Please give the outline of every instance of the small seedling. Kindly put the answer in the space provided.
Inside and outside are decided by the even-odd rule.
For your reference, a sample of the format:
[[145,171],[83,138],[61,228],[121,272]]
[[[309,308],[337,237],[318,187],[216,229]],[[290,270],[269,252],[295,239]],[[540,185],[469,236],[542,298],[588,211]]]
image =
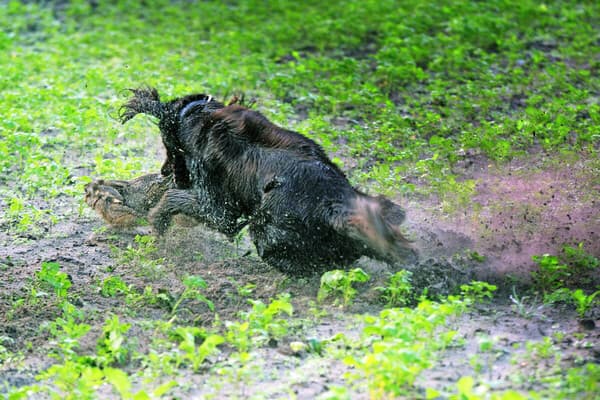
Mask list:
[[278,317],[283,314],[290,316],[293,314],[293,307],[291,303],[289,294],[280,294],[277,298],[273,300],[267,305],[259,300],[248,300],[253,307],[250,311],[241,313],[240,317],[240,321],[227,321],[225,325],[227,329],[226,334],[226,340],[235,347],[242,353],[246,352],[251,348],[266,343],[271,339],[279,339],[285,336],[288,331],[288,321]]
[[352,285],[358,282],[365,282],[369,280],[370,276],[360,268],[356,268],[349,271],[337,270],[328,271],[322,275],[320,287],[317,298],[319,302],[330,296],[341,296],[343,305],[345,306],[350,305],[357,292]]
[[286,320],[281,318],[275,318],[283,314],[290,316],[293,314],[293,307],[290,302],[290,294],[280,294],[266,306],[261,300],[248,300],[252,306],[252,310],[248,313],[242,313],[243,319],[249,322],[249,329],[256,334],[263,335],[267,335],[269,338],[278,339],[286,335],[288,325]]
[[584,319],[587,313],[591,307],[597,295],[600,294],[600,290],[593,293],[587,296],[584,291],[579,288],[571,293],[572,298],[576,305],[578,314],[581,319]]
[[464,298],[474,303],[478,302],[482,302],[489,301],[493,296],[493,292],[498,288],[494,285],[490,284],[486,282],[478,281],[473,281],[468,285],[460,285],[461,293]]
[[241,297],[247,298],[251,296],[253,292],[256,287],[256,285],[252,283],[248,283],[242,286],[237,286],[236,284],[237,294]]
[[54,290],[56,296],[59,300],[66,299],[68,289],[71,287],[71,282],[67,274],[60,271],[60,264],[53,262],[43,262],[40,271],[36,272],[36,277],[41,287],[49,287]]
[[30,205],[28,200],[21,197],[12,197],[8,199],[8,207],[6,210],[4,218],[0,222],[8,222],[15,231],[22,234],[26,233],[29,235],[40,235],[44,233],[42,226],[55,224],[58,218],[53,214],[51,210],[41,210],[31,203]]
[[566,245],[563,248],[563,257],[568,264],[572,265],[576,268],[584,270],[592,270],[598,268],[600,265],[600,260],[596,257],[592,255],[587,253],[583,247],[583,243],[579,243],[577,247],[570,246]]
[[545,254],[541,256],[533,256],[533,260],[538,264],[538,270],[532,272],[532,276],[536,285],[540,288],[543,294],[544,303],[570,302],[571,300],[580,301],[573,298],[571,288],[590,283],[590,272],[597,268],[600,262],[597,258],[589,254],[583,249],[583,245],[579,244],[577,247],[567,246],[563,246],[563,253],[560,259],[556,256]]
[[110,247],[117,257],[120,264],[127,264],[137,269],[138,274],[146,277],[150,279],[155,279],[159,277],[164,273],[165,265],[165,259],[155,257],[158,250],[156,243],[156,238],[148,235],[136,235],[134,241],[135,245],[129,245],[123,250],[115,246]]
[[228,293],[228,297],[234,301],[241,304],[242,303],[251,296],[255,289],[256,285],[252,283],[247,283],[244,285],[242,285],[234,280],[235,279],[230,278],[229,280],[236,289],[236,293]]
[[412,291],[411,279],[412,273],[407,270],[402,270],[397,272],[390,277],[388,285],[385,287],[374,288],[382,292],[382,297],[385,302],[387,307],[404,306],[408,304],[412,299],[411,293]]
[[[454,394],[448,397],[449,400],[473,400],[486,398],[485,396],[489,389],[487,385],[483,384],[477,384],[474,378],[470,376],[462,376],[456,383],[457,394]],[[524,397],[517,397],[512,400],[524,400]],[[432,399],[437,397],[439,393],[434,397],[427,397]]]
[[559,262],[558,257],[547,254],[540,256],[533,256],[533,261],[538,264],[538,270],[533,272],[532,276],[537,285],[545,294],[549,294],[564,286],[564,280],[570,276],[568,266]]
[[[207,357],[218,352],[217,346],[223,343],[225,340],[222,336],[213,334],[207,335],[205,331],[197,327],[183,326],[175,328],[174,332],[180,339],[179,349],[183,352],[183,356],[184,360],[190,363],[193,371],[198,371]],[[196,345],[196,339],[198,338],[202,339],[202,344],[199,346]]]
[[203,290],[207,288],[207,284],[201,276],[189,275],[183,281],[185,288],[184,290],[177,300],[173,305],[171,311],[171,316],[175,316],[181,304],[184,300],[190,299],[202,302],[202,303],[206,304],[211,311],[214,311],[214,306],[213,302],[206,298],[201,292]]
[[126,339],[125,335],[131,327],[131,325],[127,323],[121,323],[117,315],[113,315],[112,317],[106,320],[103,329],[103,334],[98,341],[96,358],[99,365],[104,366],[115,364],[123,364],[125,361],[129,353],[128,347],[124,345]]
[[129,293],[131,289],[120,277],[116,276],[112,276],[105,279],[102,283],[100,290],[101,295],[105,297],[113,297],[119,294],[125,295]]
[[553,356],[557,359],[561,358],[561,353],[557,350],[560,350],[555,346],[551,337],[544,337],[542,341],[534,342],[529,340],[526,344],[526,348],[528,356],[535,360],[538,359],[547,359]]
[[53,337],[53,342],[57,344],[50,355],[60,360],[76,360],[77,358],[75,351],[79,346],[79,339],[85,335],[90,330],[91,326],[84,323],[78,323],[73,316],[63,316],[58,318],[54,321],[48,324],[48,329]]
[[130,286],[125,298],[125,302],[128,306],[136,308],[150,305],[153,306],[158,306],[171,312],[174,302],[175,302],[172,295],[166,291],[161,289],[156,290],[150,285],[148,285],[140,292]]
[[486,257],[485,256],[480,254],[476,251],[470,251],[468,250],[465,252],[467,257],[472,260],[480,263],[484,262],[486,259]]

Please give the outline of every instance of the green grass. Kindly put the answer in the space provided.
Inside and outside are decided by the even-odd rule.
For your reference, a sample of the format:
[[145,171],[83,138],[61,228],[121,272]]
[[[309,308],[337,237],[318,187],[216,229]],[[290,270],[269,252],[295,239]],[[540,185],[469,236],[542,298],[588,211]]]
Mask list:
[[[37,192],[53,197],[85,179],[73,175],[74,168],[85,168],[91,175],[126,176],[158,167],[160,160],[145,155],[146,145],[156,143],[156,134],[146,119],[122,129],[115,119],[125,89],[143,84],[155,85],[164,96],[175,96],[202,90],[220,96],[241,90],[258,99],[257,108],[283,125],[290,126],[289,119],[299,115],[297,129],[321,142],[329,151],[335,151],[343,137],[349,155],[359,161],[351,176],[362,183],[370,179],[397,192],[413,190],[404,177],[422,177],[436,190],[451,192],[464,186],[450,171],[464,149],[476,149],[497,160],[509,159],[538,144],[550,151],[582,150],[596,152],[600,129],[598,60],[592,56],[600,51],[597,38],[599,6],[593,2],[572,3],[436,1],[327,2],[305,2],[301,5],[285,1],[268,5],[248,0],[240,3],[202,2],[189,8],[182,3],[154,2],[152,8],[126,2],[92,8],[85,1],[51,7],[9,2],[0,12],[4,32],[0,36],[0,47],[6,56],[0,64],[0,108],[4,113],[0,123],[2,180],[12,184],[17,176],[21,178],[14,190],[25,194],[24,202]],[[350,121],[339,128],[330,123],[337,117]]]
[[[0,0],[0,228],[8,234],[9,242],[44,237],[52,225],[78,214],[72,198],[81,198],[83,184],[96,177],[128,178],[160,169],[160,138],[151,120],[138,117],[124,128],[115,118],[129,88],[153,84],[165,98],[203,91],[222,98],[240,91],[257,100],[255,108],[283,126],[297,130],[319,142],[348,173],[352,182],[383,193],[417,195],[440,194],[452,206],[468,204],[476,184],[457,173],[454,168],[469,150],[499,164],[538,150],[552,155],[576,154],[597,157],[600,139],[600,3],[592,1],[390,1],[202,1],[152,1],[144,6],[132,1],[99,2],[97,7],[83,0],[44,5]],[[267,303],[256,299],[238,318],[207,329],[177,324],[176,317],[187,309],[180,302],[190,299],[211,308],[199,277],[190,277],[176,301],[151,287],[133,289],[117,276],[101,282],[98,295],[128,305],[170,303],[170,319],[142,324],[107,315],[93,354],[80,355],[78,348],[97,316],[84,315],[69,299],[70,282],[54,263],[45,264],[13,311],[39,305],[41,291],[59,316],[47,327],[57,363],[39,373],[39,383],[7,392],[13,400],[41,391],[54,398],[93,398],[98,390],[111,386],[123,398],[145,399],[169,394],[181,369],[211,373],[216,381],[224,375],[253,383],[253,349],[293,333],[314,348],[303,329],[296,330],[289,298],[282,296]],[[376,315],[359,316],[363,327],[355,340],[338,335],[319,343],[319,352],[355,368],[340,385],[333,385],[324,398],[350,398],[351,388],[363,385],[375,399],[401,395],[451,399],[594,398],[600,373],[596,364],[582,362],[563,371],[549,337],[533,344],[514,363],[526,362],[541,368],[516,374],[518,392],[496,390],[482,372],[494,361],[492,338],[474,356],[474,375],[461,377],[442,393],[430,388],[423,394],[414,386],[421,371],[435,366],[449,347],[461,347],[452,319],[471,308],[473,299],[491,296],[491,289],[481,285],[465,289],[466,297],[433,302],[422,298],[415,308],[389,308]],[[137,244],[116,254],[119,263],[129,263],[138,273],[154,278],[164,271],[163,259],[154,257],[154,242],[139,237]],[[406,304],[410,283],[397,281],[382,289],[390,306]],[[562,264],[541,258],[545,281],[538,289],[550,292],[563,277],[547,275]],[[129,329],[151,336],[150,349],[138,350],[127,338]],[[0,364],[23,357],[3,347],[11,339],[0,337]],[[572,249],[570,262],[588,267],[592,261]],[[227,353],[212,370],[205,361],[222,351]],[[354,295],[351,281],[346,284],[344,302],[349,306]],[[581,297],[582,316],[591,300]],[[551,363],[548,374],[535,375]],[[246,298],[252,295],[252,288],[244,286]]]
[[[343,376],[344,386],[333,386],[321,395],[321,399],[350,398],[349,389],[376,399],[395,397],[417,398],[486,399],[504,400],[549,398],[568,399],[575,395],[581,398],[592,398],[597,393],[600,370],[595,363],[584,363],[564,369],[559,345],[564,335],[557,331],[554,337],[546,336],[542,340],[525,342],[524,351],[513,352],[511,365],[532,365],[531,371],[516,370],[510,375],[517,390],[507,390],[495,387],[490,372],[497,361],[508,353],[497,345],[497,338],[482,334],[477,338],[478,348],[469,352],[473,375],[464,375],[442,391],[416,382],[423,372],[434,367],[446,357],[446,352],[466,348],[467,342],[460,335],[460,316],[473,312],[473,305],[491,295],[492,288],[479,282],[462,286],[464,295],[447,297],[435,302],[422,297],[414,308],[386,308],[377,315],[366,314],[353,321],[354,328],[346,334],[339,333],[326,340],[306,339],[289,343],[291,348],[310,357],[306,362],[342,362],[350,367]],[[82,339],[90,334],[90,317],[68,301],[63,301],[61,315],[46,327],[50,334],[51,356],[57,361],[37,374],[37,383],[8,390],[8,399],[34,398],[39,394],[46,394],[52,398],[93,399],[110,389],[122,398],[144,399],[161,398],[174,388],[186,389],[185,383],[178,380],[184,370],[199,374],[206,374],[207,378],[238,385],[257,385],[264,379],[264,372],[254,364],[259,356],[253,351],[290,335],[306,337],[304,328],[289,330],[293,309],[289,295],[281,295],[266,304],[259,300],[250,300],[251,308],[246,312],[240,312],[238,319],[203,327],[175,323],[175,319],[137,322],[135,327],[152,336],[152,343],[141,349],[128,333],[134,326],[128,322],[122,322],[116,314],[106,316],[94,349],[80,350]],[[9,353],[0,343],[0,368],[4,361],[11,362],[20,355]]]

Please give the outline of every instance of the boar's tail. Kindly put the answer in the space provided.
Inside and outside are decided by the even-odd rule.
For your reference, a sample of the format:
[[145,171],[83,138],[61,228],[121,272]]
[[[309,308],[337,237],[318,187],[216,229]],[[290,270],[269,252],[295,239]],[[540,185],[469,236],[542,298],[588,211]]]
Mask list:
[[119,110],[119,116],[121,123],[125,123],[131,119],[136,115],[140,113],[148,114],[162,120],[165,116],[167,112],[165,104],[160,102],[160,98],[156,89],[151,87],[144,86],[139,88],[128,90],[134,94]]
[[373,197],[359,193],[352,201],[350,214],[346,220],[346,228],[349,236],[362,242],[365,246],[373,251],[375,258],[379,258],[389,261],[412,261],[416,259],[417,253],[410,241],[400,232],[399,225],[405,220],[405,213],[402,208],[384,197]]

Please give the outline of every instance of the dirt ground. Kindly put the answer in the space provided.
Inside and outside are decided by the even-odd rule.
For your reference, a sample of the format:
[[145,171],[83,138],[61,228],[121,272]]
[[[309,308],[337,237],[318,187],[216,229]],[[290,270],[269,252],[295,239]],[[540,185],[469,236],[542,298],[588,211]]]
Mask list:
[[[357,313],[377,313],[383,306],[375,289],[397,268],[408,268],[414,272],[416,285],[444,295],[470,279],[486,279],[501,285],[494,300],[451,322],[465,340],[467,347],[448,349],[436,367],[422,374],[417,386],[443,388],[464,375],[472,374],[474,368],[464,354],[477,347],[477,337],[483,334],[495,337],[497,349],[488,379],[498,390],[513,387],[512,372],[531,366],[510,363],[511,357],[525,349],[515,350],[513,345],[563,332],[562,340],[556,344],[563,353],[562,362],[566,367],[588,361],[600,363],[600,329],[586,329],[578,323],[576,314],[572,306],[544,306],[538,301],[528,303],[528,308],[518,313],[509,296],[526,293],[532,254],[558,253],[563,243],[584,243],[586,251],[600,256],[600,187],[597,160],[581,159],[552,164],[541,155],[534,164],[515,161],[501,168],[475,157],[464,164],[464,177],[477,180],[476,206],[449,214],[438,206],[443,199],[411,200],[397,198],[408,210],[407,230],[422,254],[417,265],[391,266],[365,259],[356,262],[373,277],[360,287],[357,300],[348,308],[324,306],[328,314],[305,328],[310,336],[323,340],[338,333],[357,334]],[[4,385],[21,386],[35,382],[35,375],[53,363],[48,356],[49,334],[43,327],[60,315],[56,306],[14,307],[14,301],[27,295],[29,284],[43,261],[57,261],[73,282],[70,292],[75,304],[91,317],[92,331],[85,337],[80,351],[94,350],[105,316],[110,312],[118,313],[128,322],[151,319],[168,319],[170,313],[159,305],[142,306],[131,312],[120,298],[99,296],[99,283],[115,274],[140,291],[149,284],[168,293],[180,293],[183,289],[181,281],[188,274],[201,275],[208,284],[205,294],[213,302],[221,320],[234,319],[238,312],[248,307],[245,299],[239,296],[237,288],[250,284],[256,285],[251,297],[265,302],[283,292],[291,293],[297,318],[310,320],[319,285],[319,277],[295,278],[282,274],[260,261],[246,237],[238,244],[226,241],[224,237],[201,227],[188,228],[174,227],[166,237],[158,240],[158,257],[165,258],[157,273],[117,264],[114,248],[124,249],[133,244],[135,232],[102,231],[102,221],[89,209],[78,212],[81,200],[62,196],[53,208],[64,218],[41,234],[23,234],[16,236],[4,227],[0,232],[0,335],[9,351],[24,353],[22,362],[0,364],[0,394]],[[290,354],[288,350],[291,339],[256,350],[244,376],[236,378],[238,384],[224,384],[220,376],[182,371],[178,380],[185,383],[178,393],[185,398],[215,397],[314,398],[332,386],[345,384],[341,376],[349,367],[331,359]],[[209,325],[215,316],[204,303],[186,302],[179,317],[182,321]],[[139,352],[148,347],[148,338],[134,327],[128,334],[135,338]],[[352,398],[369,398],[365,388],[354,387]],[[467,255],[474,251],[486,257],[484,261],[475,261]],[[600,311],[597,305],[591,315],[599,327]],[[223,354],[210,361],[214,364],[227,357]]]

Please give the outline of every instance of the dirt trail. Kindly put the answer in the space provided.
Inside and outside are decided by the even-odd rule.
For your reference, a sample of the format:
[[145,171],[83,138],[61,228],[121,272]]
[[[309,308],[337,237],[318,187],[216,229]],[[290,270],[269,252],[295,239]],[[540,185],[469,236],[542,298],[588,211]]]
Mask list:
[[473,204],[466,209],[450,213],[442,211],[439,205],[443,199],[420,201],[411,201],[406,204],[410,228],[416,233],[418,246],[424,256],[447,257],[473,250],[486,257],[486,261],[475,268],[476,275],[481,279],[503,280],[508,274],[527,280],[533,266],[532,255],[559,254],[564,244],[575,245],[582,243],[589,254],[600,256],[600,164],[599,160],[582,157],[575,160],[566,159],[562,161],[545,159],[540,154],[524,160],[517,160],[502,166],[497,166],[482,158],[475,158],[463,172],[465,179],[474,179],[477,183]]

